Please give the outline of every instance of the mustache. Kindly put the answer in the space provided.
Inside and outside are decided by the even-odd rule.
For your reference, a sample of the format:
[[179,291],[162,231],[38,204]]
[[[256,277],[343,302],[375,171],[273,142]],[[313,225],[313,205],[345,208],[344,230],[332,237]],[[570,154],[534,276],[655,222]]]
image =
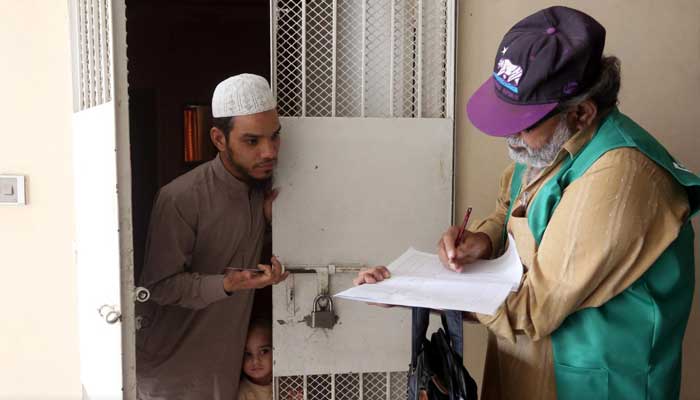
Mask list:
[[527,144],[523,139],[522,134],[506,137],[506,141],[508,145],[509,156],[515,161],[521,163],[537,168],[542,168],[551,164],[567,140],[573,136],[574,132],[571,131],[566,124],[566,120],[562,119],[557,126],[553,134],[545,145],[538,149],[534,149]]
[[520,135],[515,135],[517,136],[512,136],[506,137],[506,141],[508,146],[514,151],[523,152],[523,151],[528,153],[528,155],[533,155],[533,150],[525,143],[523,139]]
[[508,144],[514,147],[525,147],[523,139],[518,135],[514,135],[516,136],[510,136],[506,137],[506,140]]
[[274,158],[267,158],[255,164],[254,163],[254,167],[258,167],[263,165],[273,163],[273,164],[277,164],[278,159],[276,157]]

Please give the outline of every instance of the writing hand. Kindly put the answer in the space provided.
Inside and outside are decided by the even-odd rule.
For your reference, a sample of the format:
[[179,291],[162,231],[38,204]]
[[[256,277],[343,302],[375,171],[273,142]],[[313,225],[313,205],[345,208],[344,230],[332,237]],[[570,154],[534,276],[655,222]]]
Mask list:
[[488,259],[492,252],[492,245],[489,237],[485,233],[465,231],[461,243],[455,246],[455,241],[459,232],[459,228],[453,225],[443,234],[438,243],[438,255],[441,262],[448,269],[458,272],[462,272],[465,265],[472,263],[480,259]]

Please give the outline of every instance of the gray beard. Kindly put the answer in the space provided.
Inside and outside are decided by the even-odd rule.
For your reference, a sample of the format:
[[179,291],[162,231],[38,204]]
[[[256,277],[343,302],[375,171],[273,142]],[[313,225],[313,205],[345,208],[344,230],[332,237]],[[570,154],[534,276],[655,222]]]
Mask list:
[[[557,126],[553,135],[547,143],[540,149],[533,149],[528,146],[522,138],[522,134],[507,137],[506,140],[509,146],[508,148],[510,158],[516,162],[535,168],[543,168],[552,164],[563,145],[575,134],[567,127],[566,120],[563,116]],[[519,149],[513,149],[513,147],[519,147]]]

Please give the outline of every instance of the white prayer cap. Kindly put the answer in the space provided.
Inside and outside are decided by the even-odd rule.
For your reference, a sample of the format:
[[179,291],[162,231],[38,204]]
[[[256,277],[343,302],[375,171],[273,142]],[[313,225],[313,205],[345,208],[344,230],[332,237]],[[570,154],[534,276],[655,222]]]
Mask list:
[[212,114],[214,118],[236,116],[253,114],[270,110],[276,108],[276,103],[269,85],[266,79],[260,76],[252,74],[240,74],[226,79],[218,84],[214,91],[212,99]]

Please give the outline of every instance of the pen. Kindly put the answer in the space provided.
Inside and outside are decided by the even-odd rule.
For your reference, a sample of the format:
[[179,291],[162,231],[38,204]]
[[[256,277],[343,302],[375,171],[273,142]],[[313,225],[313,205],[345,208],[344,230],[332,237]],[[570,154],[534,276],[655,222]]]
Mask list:
[[226,267],[225,269],[229,271],[249,271],[254,274],[260,274],[265,272],[263,270],[255,269],[240,268]]
[[467,224],[472,210],[471,206],[466,210],[462,225],[461,226],[457,237],[455,241],[455,247],[459,246],[464,239],[464,235],[466,230]]
[[[261,274],[265,272],[265,271],[258,269],[238,268],[230,267],[226,267],[225,270],[234,271],[249,271],[254,274]],[[281,273],[284,274],[285,270],[285,266],[283,265],[282,264]]]

